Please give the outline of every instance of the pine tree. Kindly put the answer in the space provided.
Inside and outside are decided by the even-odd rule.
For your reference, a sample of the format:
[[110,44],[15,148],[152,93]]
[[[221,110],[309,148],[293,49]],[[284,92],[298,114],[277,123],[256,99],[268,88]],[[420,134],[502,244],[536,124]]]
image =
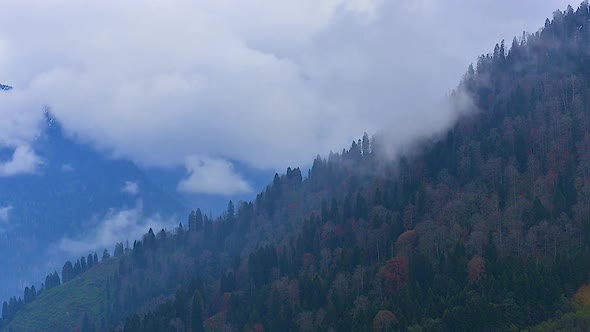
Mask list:
[[277,199],[281,197],[283,189],[281,179],[277,172],[276,172],[273,180],[272,191],[274,197],[273,198],[273,199]]
[[327,223],[329,218],[328,213],[328,203],[325,198],[322,198],[322,223]]
[[86,271],[88,267],[86,263],[86,259],[83,255],[80,260],[80,262],[81,272],[82,272]]
[[226,217],[228,221],[232,221],[234,219],[235,213],[235,208],[233,203],[231,199],[228,203],[227,212]]
[[87,258],[87,264],[89,269],[93,267],[94,265],[94,259],[92,254],[89,254]]
[[203,217],[202,212],[199,207],[196,211],[195,214],[195,227],[197,231],[201,231],[203,228]]
[[196,231],[196,215],[194,210],[192,210],[189,215],[188,219],[188,223],[189,231],[191,232]]
[[156,240],[155,235],[152,229],[150,227],[148,232],[144,237],[144,247],[148,249],[155,249],[156,245]]
[[193,297],[192,305],[191,320],[191,332],[200,332],[204,331],[203,322],[203,316],[202,301],[201,296],[198,291],[197,291]]
[[339,215],[338,204],[335,198],[333,197],[331,202],[330,213],[330,218],[333,222],[337,220]]
[[103,250],[102,261],[103,261],[110,258],[110,255],[107,249],[106,248]]
[[75,276],[75,274],[73,266],[71,262],[72,261],[67,261],[64,265],[62,269],[62,279],[64,283],[69,281],[73,279]]
[[114,254],[115,257],[119,257],[123,255],[124,251],[124,246],[122,242],[120,242],[115,245]]
[[4,300],[2,307],[2,319],[6,321],[10,320],[9,319],[8,303],[5,301]]
[[206,236],[207,237],[213,234],[213,227],[212,222],[207,215],[204,215],[203,220],[204,218],[203,225],[203,231]]

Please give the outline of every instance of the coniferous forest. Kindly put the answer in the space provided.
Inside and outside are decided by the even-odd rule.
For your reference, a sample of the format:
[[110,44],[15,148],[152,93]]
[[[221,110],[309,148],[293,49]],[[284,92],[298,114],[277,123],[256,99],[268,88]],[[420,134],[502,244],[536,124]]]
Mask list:
[[586,1],[578,7],[556,12],[538,32],[497,43],[491,53],[479,57],[467,70],[457,89],[448,96],[451,102],[470,96],[472,110],[463,114],[446,133],[422,140],[414,150],[389,159],[383,152],[387,135],[364,136],[340,152],[317,157],[308,173],[296,167],[276,176],[253,202],[230,202],[221,218],[212,218],[197,208],[173,230],[149,230],[140,241],[119,244],[100,253],[90,253],[47,276],[41,288],[27,287],[22,298],[11,298],[3,303],[1,328],[7,331],[404,331],[590,331],[590,6]]

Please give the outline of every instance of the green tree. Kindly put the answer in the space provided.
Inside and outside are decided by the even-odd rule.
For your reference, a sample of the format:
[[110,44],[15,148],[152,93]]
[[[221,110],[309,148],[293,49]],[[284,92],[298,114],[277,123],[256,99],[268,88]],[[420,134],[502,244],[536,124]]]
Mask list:
[[188,219],[188,223],[189,231],[191,232],[196,231],[196,215],[194,210],[192,210],[189,215]]
[[234,219],[235,215],[235,209],[234,204],[232,200],[231,199],[228,203],[227,211],[226,216],[226,217],[228,221],[232,221]]
[[71,262],[72,261],[67,261],[64,265],[62,269],[62,279],[64,283],[69,281],[73,279],[75,276],[75,274],[73,266]]
[[204,331],[203,322],[203,310],[202,305],[203,307],[202,299],[200,294],[198,291],[194,293],[191,309],[191,332],[200,332]]
[[198,207],[195,213],[195,227],[197,231],[201,231],[203,228],[203,215],[201,210],[199,209]]

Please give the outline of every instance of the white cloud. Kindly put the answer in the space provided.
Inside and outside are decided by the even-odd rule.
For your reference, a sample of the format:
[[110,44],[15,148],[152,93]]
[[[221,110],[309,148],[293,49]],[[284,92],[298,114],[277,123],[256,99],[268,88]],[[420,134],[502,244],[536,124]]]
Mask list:
[[201,193],[221,195],[228,195],[251,192],[252,190],[249,184],[238,174],[234,171],[232,164],[224,160],[205,157],[193,157],[188,157],[185,165],[188,173],[188,177],[180,182],[178,186],[179,191],[191,193]]
[[121,189],[121,191],[132,195],[137,195],[139,192],[139,186],[137,182],[130,181],[126,181],[124,185]]
[[9,206],[0,207],[0,224],[4,224],[8,223],[10,218],[9,217],[10,212],[13,208],[13,206],[11,205],[7,205]]
[[0,177],[13,176],[13,175],[26,174],[34,173],[37,170],[38,166],[42,164],[41,160],[34,152],[29,146],[24,145],[22,146],[17,146],[12,155],[11,159],[7,161],[0,162]]
[[[238,161],[257,168],[280,167],[309,163],[316,154],[340,149],[364,131],[375,132],[386,126],[393,142],[410,140],[447,126],[452,115],[434,106],[447,91],[455,85],[467,66],[480,53],[487,52],[502,38],[509,39],[525,30],[536,30],[555,9],[564,5],[564,1],[452,0],[410,0],[388,1],[355,0],[245,1],[223,0],[192,1],[186,0],[150,1],[138,6],[130,1],[99,1],[78,3],[64,0],[24,0],[4,3],[0,12],[0,79],[16,87],[19,97],[8,108],[0,106],[0,117],[10,111],[9,120],[0,119],[0,144],[16,147],[29,141],[39,115],[21,115],[14,112],[43,104],[49,105],[68,133],[108,151],[146,165],[166,166],[183,164],[191,154]],[[12,117],[22,123],[12,129]],[[184,181],[181,187],[200,189]]]
[[[0,177],[3,177],[36,172],[37,168],[42,164],[41,160],[32,149],[31,145],[36,138],[39,132],[41,122],[43,118],[43,110],[40,103],[36,102],[26,93],[12,89],[7,91],[0,91],[0,149],[9,149],[13,151],[9,160],[0,160]],[[2,50],[0,41],[0,57]]]
[[73,255],[78,255],[82,253],[97,251],[107,248],[110,252],[116,242],[139,239],[151,228],[156,232],[161,229],[169,229],[175,226],[175,222],[171,220],[166,220],[157,215],[147,216],[143,215],[143,206],[139,200],[137,206],[130,209],[116,210],[112,210],[91,230],[80,237],[74,238],[64,238],[57,244],[57,248],[61,251]]

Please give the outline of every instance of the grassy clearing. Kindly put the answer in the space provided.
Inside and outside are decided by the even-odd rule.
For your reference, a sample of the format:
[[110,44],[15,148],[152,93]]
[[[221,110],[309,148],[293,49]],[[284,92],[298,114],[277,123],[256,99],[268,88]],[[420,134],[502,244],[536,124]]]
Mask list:
[[15,317],[8,327],[7,331],[70,331],[79,325],[85,313],[93,320],[103,315],[106,302],[106,279],[113,275],[118,266],[118,258],[112,258],[103,262],[65,284],[45,291],[34,301],[23,308]]

